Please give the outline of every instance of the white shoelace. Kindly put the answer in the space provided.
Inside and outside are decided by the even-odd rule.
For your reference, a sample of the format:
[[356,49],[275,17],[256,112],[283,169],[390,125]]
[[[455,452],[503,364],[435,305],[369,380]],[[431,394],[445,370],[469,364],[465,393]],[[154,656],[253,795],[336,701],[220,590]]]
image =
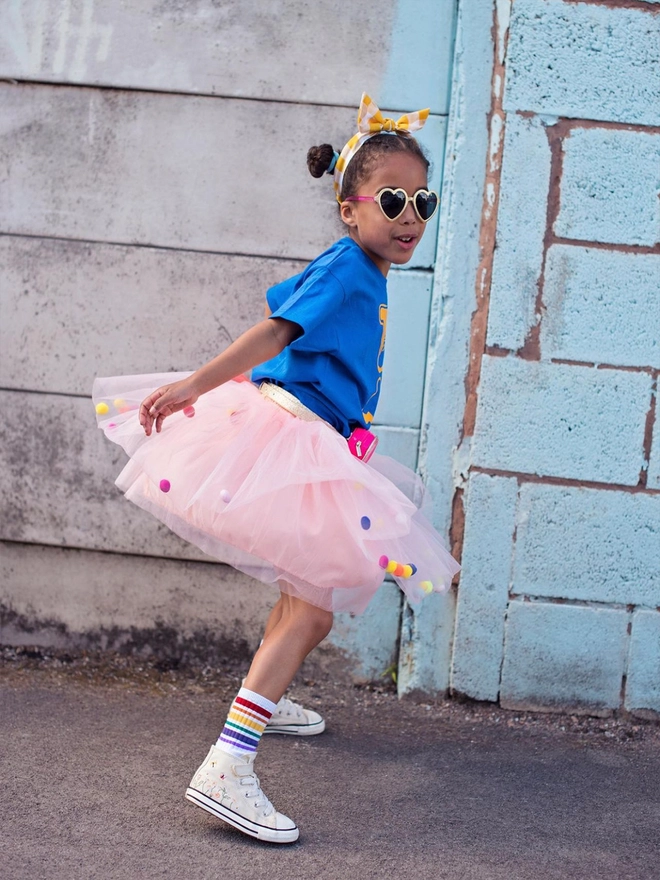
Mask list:
[[265,817],[269,816],[274,812],[274,808],[272,804],[262,791],[260,785],[260,781],[254,772],[243,774],[238,774],[240,777],[240,785],[253,790],[245,792],[246,798],[260,798],[254,802],[255,808],[260,809]]
[[282,714],[290,717],[292,715],[300,719],[304,718],[304,714],[301,706],[287,698],[282,697],[278,704],[277,709],[278,714]]

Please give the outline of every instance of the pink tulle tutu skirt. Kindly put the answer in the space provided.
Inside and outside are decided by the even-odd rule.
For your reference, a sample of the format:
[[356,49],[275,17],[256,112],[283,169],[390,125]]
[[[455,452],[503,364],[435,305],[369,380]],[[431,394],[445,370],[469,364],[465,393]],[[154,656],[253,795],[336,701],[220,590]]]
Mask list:
[[321,419],[305,421],[268,399],[249,381],[231,381],[200,397],[192,409],[165,418],[161,433],[147,437],[138,421],[137,410],[141,401],[158,387],[190,375],[186,372],[96,379],[93,392],[98,422],[108,439],[120,445],[131,458],[115,482],[127,498],[165,523],[170,529],[211,556],[259,580],[329,611],[363,611],[389,571],[413,604],[430,592],[445,592],[459,567],[423,513],[424,487],[417,475],[388,457],[375,454],[367,464],[351,455],[346,439]]

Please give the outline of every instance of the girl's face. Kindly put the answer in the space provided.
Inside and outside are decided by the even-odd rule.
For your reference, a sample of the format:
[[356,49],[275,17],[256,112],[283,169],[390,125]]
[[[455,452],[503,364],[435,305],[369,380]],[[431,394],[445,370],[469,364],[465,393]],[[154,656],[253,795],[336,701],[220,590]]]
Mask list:
[[[418,217],[410,201],[403,213],[393,221],[386,218],[376,202],[362,201],[341,202],[340,214],[343,221],[349,228],[349,234],[375,263],[383,274],[387,275],[391,264],[402,265],[409,261],[424,232],[425,225]],[[408,153],[395,153],[383,158],[368,179],[361,184],[356,196],[374,196],[384,188],[402,188],[411,197],[417,190],[427,188],[427,171],[421,160]]]

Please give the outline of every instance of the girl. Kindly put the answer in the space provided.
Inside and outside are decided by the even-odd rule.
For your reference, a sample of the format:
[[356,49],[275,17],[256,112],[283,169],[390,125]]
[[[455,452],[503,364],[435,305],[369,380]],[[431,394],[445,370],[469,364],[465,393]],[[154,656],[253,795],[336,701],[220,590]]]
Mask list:
[[[269,289],[266,317],[195,373],[96,380],[94,395],[101,428],[131,456],[117,483],[129,499],[154,514],[175,532],[224,562],[279,588],[280,596],[268,620],[264,636],[218,740],[194,775],[185,797],[248,835],[278,844],[297,840],[299,832],[294,822],[275,810],[262,791],[252,763],[262,732],[321,733],[322,717],[281,699],[307,654],[329,634],[335,610],[362,612],[389,571],[413,603],[428,592],[446,590],[459,567],[420,511],[423,490],[419,478],[384,455],[366,459],[376,440],[369,432],[380,390],[387,312],[386,278],[391,265],[407,264],[437,208],[438,195],[427,189],[428,161],[409,132],[423,126],[429,110],[390,120],[364,94],[358,116],[358,131],[338,155],[329,144],[309,149],[308,168],[315,178],[331,172],[346,236],[314,260],[301,274]],[[252,382],[242,375],[252,369]]]

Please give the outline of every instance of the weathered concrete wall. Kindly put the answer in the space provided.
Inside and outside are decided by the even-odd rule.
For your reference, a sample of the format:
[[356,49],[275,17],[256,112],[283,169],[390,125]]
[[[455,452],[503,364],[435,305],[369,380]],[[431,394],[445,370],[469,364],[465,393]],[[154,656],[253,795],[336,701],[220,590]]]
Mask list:
[[435,114],[448,113],[449,70],[453,39],[452,22],[454,0],[356,3],[339,15],[333,0],[314,0],[313,4],[296,0],[224,0],[220,3],[192,0],[186,3],[150,0],[117,4],[114,0],[14,0],[3,8],[2,46],[7,69],[14,79],[79,84],[256,99],[274,103],[262,109],[267,116],[279,102],[355,106],[355,87],[380,96],[383,106],[408,108],[411,93]]
[[[459,2],[455,49],[440,217],[440,229],[432,293],[427,365],[422,420],[419,467],[435,499],[434,522],[450,538],[453,552],[460,555],[460,531],[456,517],[452,525],[452,504],[460,502],[463,474],[468,466],[461,443],[465,407],[465,377],[468,370],[472,312],[481,251],[480,231],[485,169],[489,150],[488,122],[493,61],[493,3]],[[399,673],[400,692],[445,692],[448,688],[454,629],[456,594],[452,591],[442,596],[432,595],[416,613],[409,605],[403,608]]]
[[453,524],[460,529],[465,520],[451,683],[455,691],[508,706],[580,709],[605,713],[621,708],[637,712],[660,711],[660,433],[656,411],[660,360],[660,73],[660,9],[656,3],[571,2],[567,0],[517,0],[498,4],[499,44],[492,84],[491,139],[481,231],[482,259],[477,276],[477,308],[473,317],[467,404],[459,461],[465,463],[466,493]]
[[[328,0],[275,2],[113,3],[108,0],[24,0],[6,5],[0,36],[0,288],[2,295],[0,390],[3,419],[0,532],[2,563],[0,638],[38,640],[39,627],[61,642],[148,644],[168,632],[182,651],[191,651],[196,632],[209,651],[214,636],[230,645],[256,644],[271,594],[221,566],[212,564],[121,498],[111,484],[122,458],[96,431],[88,396],[94,376],[193,368],[217,352],[261,316],[266,288],[294,272],[342,233],[330,184],[311,180],[305,169],[305,150],[320,139],[341,145],[354,129],[357,100],[364,89],[393,112],[431,105],[432,115],[421,137],[434,159],[432,185],[440,188],[448,103],[455,0],[393,0],[358,4],[339,16]],[[411,268],[393,274],[386,374],[378,417],[382,448],[414,467],[417,461],[437,230],[434,220]],[[401,612],[399,592],[386,583],[378,603],[361,620],[339,619],[334,642],[354,655],[356,675],[377,675],[395,661]]]

